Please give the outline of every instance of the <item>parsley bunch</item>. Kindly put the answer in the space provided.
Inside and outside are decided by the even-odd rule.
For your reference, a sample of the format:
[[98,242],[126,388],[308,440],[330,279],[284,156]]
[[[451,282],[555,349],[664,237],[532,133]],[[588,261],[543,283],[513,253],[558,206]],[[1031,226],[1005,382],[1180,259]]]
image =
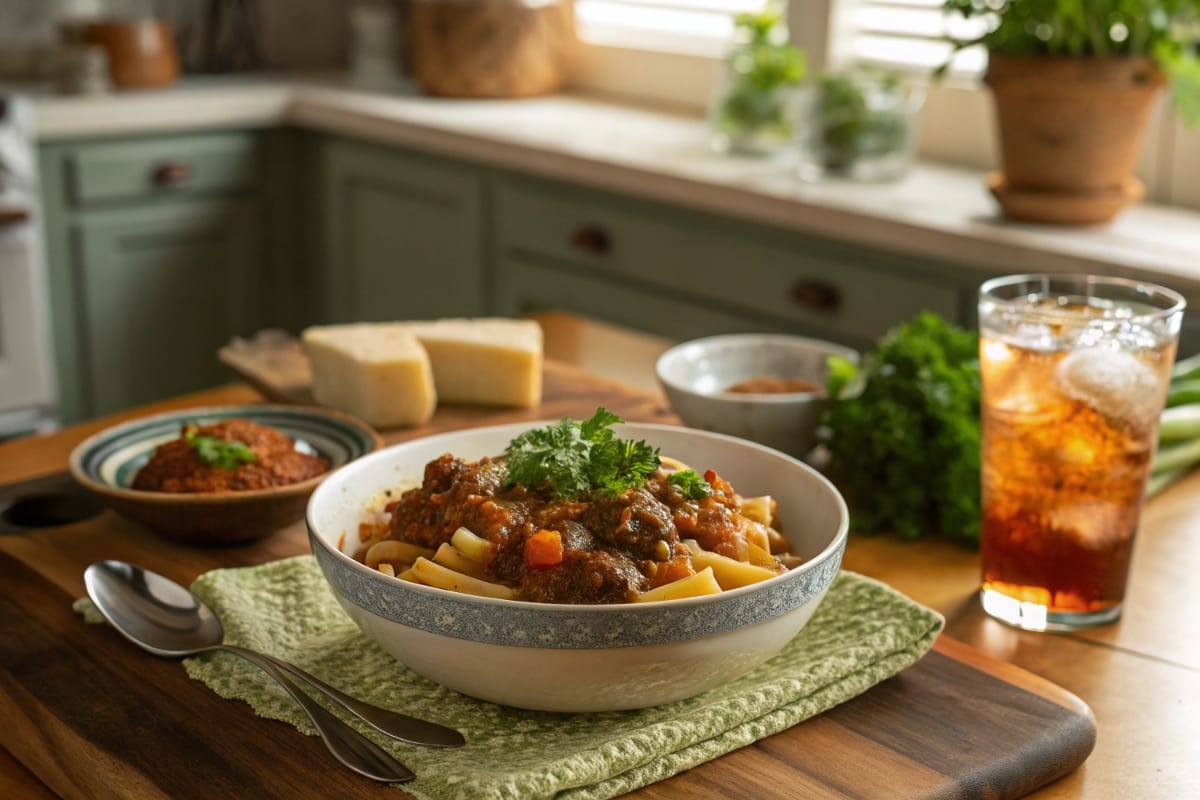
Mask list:
[[844,359],[830,359],[830,375],[826,387],[832,403],[824,415],[823,442],[831,454],[830,473],[845,491],[851,504],[854,530],[865,533],[892,531],[909,540],[931,532],[977,546],[980,526],[980,381],[977,334],[959,328],[928,311],[888,333],[858,366]]
[[205,435],[197,435],[195,427],[190,427],[185,431],[184,438],[195,450],[200,460],[207,464],[226,469],[234,469],[244,463],[249,464],[257,461],[253,451],[243,442],[236,440],[227,440]]
[[581,422],[565,418],[556,424],[528,431],[511,441],[505,452],[507,467],[506,483],[537,487],[547,482],[556,498],[579,499],[589,494],[616,495],[641,485],[660,465],[659,450],[642,441],[617,439],[610,426],[624,420],[601,406],[590,419]]

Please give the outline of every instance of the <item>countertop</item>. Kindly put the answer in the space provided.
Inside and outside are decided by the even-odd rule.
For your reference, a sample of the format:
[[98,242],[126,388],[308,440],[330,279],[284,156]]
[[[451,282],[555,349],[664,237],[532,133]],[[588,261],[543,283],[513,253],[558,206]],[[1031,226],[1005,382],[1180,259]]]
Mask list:
[[[1068,634],[1042,634],[1012,629],[983,615],[977,600],[979,554],[942,540],[899,541],[896,537],[851,535],[842,566],[876,578],[946,615],[946,634],[992,657],[1034,673],[1081,697],[1094,711],[1098,733],[1095,749],[1081,768],[1035,793],[1036,799],[1133,797],[1148,800],[1200,797],[1200,740],[1195,733],[1200,688],[1200,594],[1186,590],[1200,566],[1200,504],[1196,503],[1199,473],[1155,497],[1144,512],[1136,544],[1123,620],[1104,627]],[[187,552],[187,559],[131,524],[110,517],[104,522],[111,536],[80,536],[80,525],[2,538],[0,554],[54,576],[58,593],[65,599],[81,594],[80,565],[99,558],[139,558],[142,551],[158,552],[157,561],[146,564],[188,580],[183,570],[259,562],[304,551],[302,526],[252,546]],[[20,704],[16,732],[4,738],[11,755],[0,749],[0,797],[55,798],[22,764],[38,765],[37,773],[63,796],[82,797],[114,789],[90,784],[84,775],[107,759],[146,767],[139,749],[89,750],[86,758],[70,757],[81,733],[61,719],[38,711],[21,683],[8,681],[1,695]],[[650,798],[771,796],[762,779],[785,797],[791,785],[772,766],[781,759],[801,770],[840,763],[837,750],[790,751],[777,739],[775,744],[747,748],[643,790],[638,796]],[[0,484],[63,470],[73,445],[116,419],[94,420],[45,437],[31,437],[0,446]],[[564,404],[589,402],[600,392],[623,397],[618,407],[627,418],[665,421],[660,398],[565,371],[559,377],[561,399],[541,409],[513,413],[553,418],[570,412]],[[257,396],[246,387],[232,386],[125,412],[121,418],[177,407],[256,401]],[[32,660],[28,653],[7,652],[6,667],[68,677],[85,657]],[[187,691],[192,699],[207,694],[186,684],[179,666],[143,657],[142,668],[161,677],[157,692]],[[97,646],[46,629],[27,648],[33,653],[84,650]],[[199,775],[212,754],[184,729],[155,730],[148,719],[144,729],[157,738],[185,738]],[[237,735],[268,729],[269,723],[221,708]],[[81,734],[114,724],[105,709],[118,701],[100,696],[94,702],[94,712]],[[864,781],[896,768],[882,755],[876,762],[844,764]],[[127,785],[121,796],[166,797],[160,785]],[[24,599],[14,614],[46,602],[39,594]],[[314,759],[323,757],[314,741],[296,741]],[[962,708],[964,714],[989,714],[986,703]],[[102,671],[75,678],[100,683]],[[896,785],[894,797],[914,790],[912,785]],[[465,408],[457,424],[472,424]],[[392,430],[389,441],[407,434]],[[64,599],[60,617],[69,617]]]
[[288,125],[382,142],[790,229],[930,258],[983,272],[1089,272],[1113,274],[1161,282],[1192,295],[1200,292],[1200,212],[1145,203],[1131,208],[1106,227],[1066,228],[1002,221],[978,170],[920,162],[903,181],[884,184],[801,181],[786,158],[767,160],[719,155],[709,149],[706,121],[694,115],[628,105],[597,97],[569,94],[514,101],[455,100],[424,97],[405,84],[369,89],[340,79],[256,77],[188,80],[169,90],[124,92],[94,97],[71,97],[32,92],[38,139],[45,142],[223,128],[250,128]]

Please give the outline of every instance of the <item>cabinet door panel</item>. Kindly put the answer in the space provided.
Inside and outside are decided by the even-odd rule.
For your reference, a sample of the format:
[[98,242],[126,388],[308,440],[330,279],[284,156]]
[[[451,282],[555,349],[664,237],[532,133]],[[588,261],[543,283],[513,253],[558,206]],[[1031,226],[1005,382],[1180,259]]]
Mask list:
[[183,204],[132,213],[90,214],[82,223],[76,262],[78,303],[83,315],[83,336],[90,414],[105,414],[140,403],[225,382],[231,377],[216,359],[217,349],[235,335],[250,333],[256,321],[253,310],[258,308],[253,208],[241,203],[224,202],[209,204]]
[[474,169],[358,143],[336,141],[328,143],[324,162],[327,292],[324,315],[335,321],[371,321],[477,315],[483,312],[483,288],[480,210],[481,181]]

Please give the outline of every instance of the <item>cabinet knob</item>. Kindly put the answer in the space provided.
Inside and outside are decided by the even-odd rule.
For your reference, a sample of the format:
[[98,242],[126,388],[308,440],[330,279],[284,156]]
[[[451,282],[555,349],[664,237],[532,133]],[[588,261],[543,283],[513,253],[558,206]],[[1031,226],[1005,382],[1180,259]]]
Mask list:
[[607,254],[611,248],[611,240],[607,230],[597,225],[584,225],[577,229],[570,237],[570,243],[573,248],[590,254],[599,256]]
[[190,165],[185,162],[172,160],[164,162],[155,167],[152,173],[152,180],[155,185],[161,187],[177,187],[183,185],[190,179],[192,172]]
[[807,309],[825,312],[831,312],[837,310],[841,302],[840,292],[835,287],[820,281],[801,280],[794,284],[790,290],[790,298],[794,303]]

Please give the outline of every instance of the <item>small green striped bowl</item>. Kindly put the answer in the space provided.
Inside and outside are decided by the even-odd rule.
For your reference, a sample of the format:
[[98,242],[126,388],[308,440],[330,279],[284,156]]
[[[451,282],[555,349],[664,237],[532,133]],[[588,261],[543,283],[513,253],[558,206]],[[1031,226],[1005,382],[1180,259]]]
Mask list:
[[105,429],[80,443],[70,455],[70,472],[75,480],[117,512],[147,526],[166,539],[191,544],[225,545],[260,539],[302,518],[309,495],[329,473],[289,485],[266,489],[234,492],[172,493],[135,490],[130,487],[137,472],[148,461],[158,446],[179,436],[184,423],[208,424],[237,417],[273,428],[294,440],[298,450],[329,458],[332,471],[382,446],[383,440],[371,426],[349,415],[323,408],[268,405],[245,405],[189,408],[136,419]]

